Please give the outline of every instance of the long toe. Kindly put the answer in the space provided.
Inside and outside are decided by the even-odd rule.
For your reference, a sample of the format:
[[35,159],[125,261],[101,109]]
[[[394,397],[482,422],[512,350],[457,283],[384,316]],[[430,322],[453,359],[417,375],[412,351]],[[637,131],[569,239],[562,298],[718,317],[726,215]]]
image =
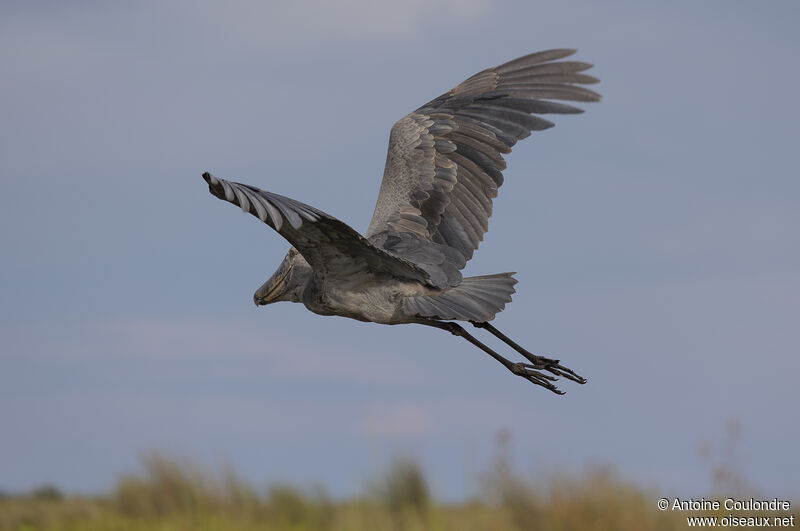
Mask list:
[[560,376],[584,385],[586,383],[586,379],[580,376],[570,369],[561,365],[560,360],[556,360],[540,356],[533,356],[533,360],[532,366],[537,369],[541,370],[545,370],[557,376]]
[[564,392],[557,388],[552,382],[557,381],[557,378],[537,371],[534,365],[522,363],[516,363],[511,366],[511,371],[515,374],[522,377],[535,384],[543,387],[557,394],[564,394]]
[[544,368],[549,372],[558,376],[560,376],[581,384],[584,384],[588,381],[570,369],[559,364],[560,363],[556,363]]

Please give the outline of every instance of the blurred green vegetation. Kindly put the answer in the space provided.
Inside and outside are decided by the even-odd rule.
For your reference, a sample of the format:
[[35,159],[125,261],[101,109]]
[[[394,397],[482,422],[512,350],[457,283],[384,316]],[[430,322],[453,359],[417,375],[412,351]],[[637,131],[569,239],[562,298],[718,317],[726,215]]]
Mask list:
[[90,498],[64,496],[51,486],[30,494],[0,500],[0,530],[257,530],[430,530],[603,529],[620,531],[650,529],[667,530],[683,528],[655,509],[655,495],[626,484],[604,471],[594,471],[577,480],[559,479],[545,488],[538,488],[516,476],[502,463],[483,478],[482,497],[467,502],[450,504],[438,503],[431,498],[424,473],[414,460],[407,458],[396,460],[382,477],[372,482],[366,494],[358,499],[334,502],[320,489],[309,491],[282,484],[259,492],[230,472],[213,476],[192,465],[153,455],[144,460],[145,475],[121,478],[109,496]]
[[[471,500],[458,503],[441,503],[432,497],[424,472],[415,459],[397,458],[381,476],[372,480],[361,497],[334,502],[322,488],[301,489],[285,484],[275,484],[264,490],[257,489],[237,476],[233,470],[211,473],[190,463],[154,454],[143,458],[143,473],[120,478],[112,492],[104,496],[86,497],[65,495],[53,486],[43,486],[26,495],[0,495],[0,530],[130,531],[227,530],[366,530],[377,531],[424,530],[583,530],[602,531],[683,530],[687,528],[686,516],[699,514],[657,510],[656,503],[660,496],[656,491],[638,486],[619,478],[609,468],[595,468],[578,477],[560,476],[541,481],[522,476],[512,467],[508,454],[508,435],[501,433],[498,438],[498,454],[479,480],[480,494]],[[726,467],[715,461],[711,467],[712,479],[736,477],[735,487],[742,487],[736,474],[719,474]],[[717,483],[715,489],[724,490],[728,485]],[[710,450],[706,447],[700,454],[708,458]]]

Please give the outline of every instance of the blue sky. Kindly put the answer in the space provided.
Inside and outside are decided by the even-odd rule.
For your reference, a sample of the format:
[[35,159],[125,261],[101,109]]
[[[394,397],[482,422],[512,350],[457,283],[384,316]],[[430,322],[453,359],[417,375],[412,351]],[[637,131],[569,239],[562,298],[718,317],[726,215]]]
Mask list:
[[[22,490],[48,481],[74,491],[95,492],[109,487],[120,473],[136,469],[139,455],[152,449],[210,464],[230,463],[256,485],[284,479],[300,484],[323,483],[336,495],[354,494],[397,453],[413,453],[423,462],[438,495],[454,499],[476,492],[478,475],[493,453],[496,432],[508,428],[520,472],[543,475],[609,463],[624,476],[679,497],[709,492],[708,467],[697,456],[700,443],[722,439],[728,418],[742,423],[739,467],[761,493],[773,496],[798,495],[800,432],[797,420],[800,331],[800,184],[797,4],[793,2],[421,2],[175,2],[4,2],[0,8],[0,289],[0,490]],[[531,350],[557,357],[589,379],[587,386],[562,384],[569,394],[560,398],[519,379],[465,342],[433,329],[382,326],[313,315],[297,304],[253,308],[251,293],[274,271],[289,245],[265,226],[210,196],[200,176],[204,170],[305,201],[364,231],[374,207],[392,122],[482,69],[533,51],[557,47],[579,47],[578,59],[593,62],[603,101],[520,143],[511,156],[486,239],[466,270],[469,275],[518,270],[517,295],[494,324]]]

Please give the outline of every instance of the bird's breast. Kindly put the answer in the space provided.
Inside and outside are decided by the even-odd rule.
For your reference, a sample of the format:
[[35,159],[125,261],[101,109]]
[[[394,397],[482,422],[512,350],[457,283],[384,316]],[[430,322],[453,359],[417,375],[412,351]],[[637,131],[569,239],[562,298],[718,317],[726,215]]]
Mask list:
[[323,283],[317,283],[306,291],[303,303],[310,311],[322,315],[337,315],[362,321],[389,324],[408,322],[409,317],[404,314],[402,308],[402,299],[407,296],[416,294],[423,287],[416,283],[394,282],[390,283],[374,282],[360,282],[356,283],[328,281]]

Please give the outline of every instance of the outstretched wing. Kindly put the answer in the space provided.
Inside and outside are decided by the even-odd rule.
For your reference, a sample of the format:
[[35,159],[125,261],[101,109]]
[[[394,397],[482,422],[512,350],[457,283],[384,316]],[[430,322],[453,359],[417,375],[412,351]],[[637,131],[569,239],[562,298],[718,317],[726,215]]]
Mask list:
[[345,223],[315,208],[295,200],[259,189],[255,187],[218,178],[206,172],[203,177],[213,195],[241,207],[243,211],[252,214],[274,229],[297,249],[311,266],[316,276],[321,279],[341,275],[351,275],[358,272],[366,272],[374,274],[388,274],[394,277],[430,283],[429,275],[409,261],[390,254],[375,246]]
[[576,50],[549,50],[528,55],[479,73],[398,121],[391,130],[385,170],[374,214],[366,235],[375,244],[394,254],[408,259],[427,271],[438,285],[457,285],[461,280],[460,270],[473,255],[488,228],[488,220],[492,212],[492,201],[503,181],[502,171],[507,167],[502,154],[509,153],[517,141],[530,135],[530,131],[550,128],[555,124],[537,115],[581,113],[581,109],[547,100],[599,101],[599,94],[578,85],[594,83],[598,80],[581,72],[593,66],[587,63],[557,60],[573,54]]

